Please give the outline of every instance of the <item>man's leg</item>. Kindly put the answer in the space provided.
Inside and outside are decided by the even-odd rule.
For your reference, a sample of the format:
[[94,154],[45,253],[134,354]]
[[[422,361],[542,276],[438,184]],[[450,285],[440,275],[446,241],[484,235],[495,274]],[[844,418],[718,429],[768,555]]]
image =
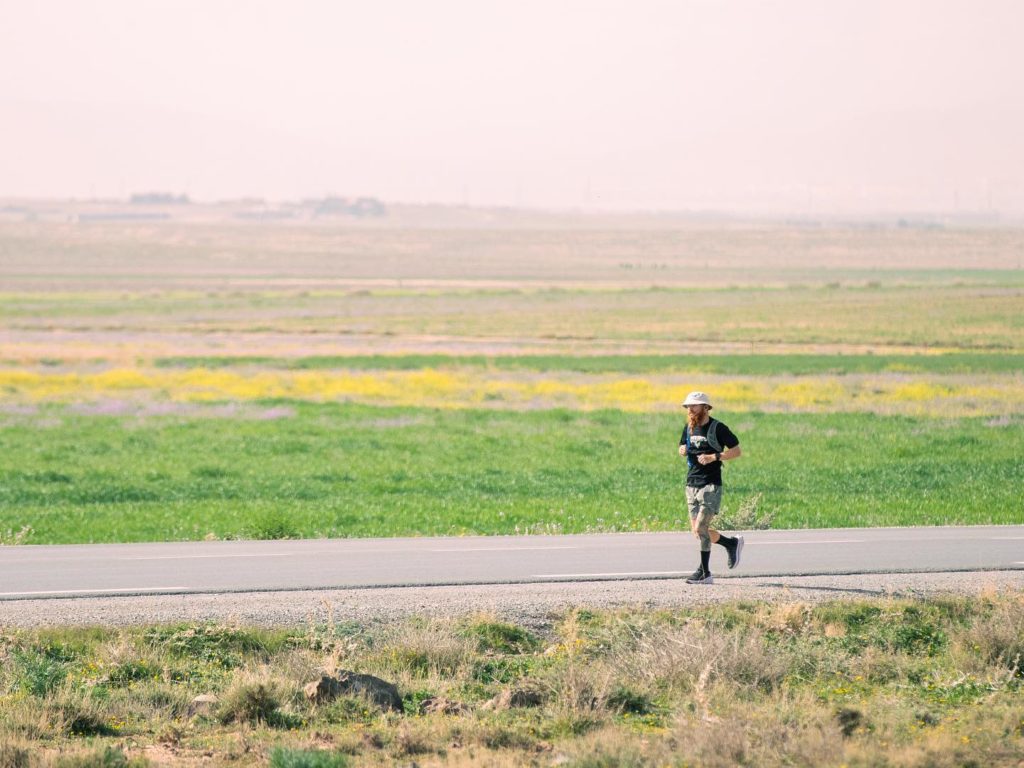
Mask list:
[[[728,567],[732,570],[739,562],[744,542],[743,536],[731,537],[724,535],[709,525],[708,532],[711,543],[722,545],[726,550],[728,558]],[[708,499],[707,506],[714,509],[715,515],[720,510],[722,491],[720,486],[708,486],[709,492],[705,495]]]
[[738,565],[744,542],[744,536],[739,536],[731,537],[721,534],[716,530],[712,528],[709,532],[712,543],[722,545],[726,550],[728,557],[728,567],[731,569]]
[[[709,562],[711,548],[710,523],[717,510],[713,492],[715,486],[706,486],[695,490],[692,494],[688,491],[688,498],[693,500],[690,505],[691,525],[694,535],[700,540],[700,550],[701,564],[695,573],[687,582],[697,584],[709,584],[713,583]],[[711,488],[712,493],[708,493]]]
[[706,584],[714,583],[710,570],[711,541],[708,532],[708,525],[712,517],[706,508],[702,506],[695,520],[695,531],[700,543],[700,553],[701,563],[694,575],[687,582]]
[[687,583],[695,584],[700,583],[712,583],[708,566],[708,561],[710,550],[710,542],[705,546],[701,533],[702,524],[706,533],[705,509],[703,502],[702,489],[687,486],[686,490],[688,511],[693,535],[700,540],[700,552],[701,562],[691,576],[687,579]]

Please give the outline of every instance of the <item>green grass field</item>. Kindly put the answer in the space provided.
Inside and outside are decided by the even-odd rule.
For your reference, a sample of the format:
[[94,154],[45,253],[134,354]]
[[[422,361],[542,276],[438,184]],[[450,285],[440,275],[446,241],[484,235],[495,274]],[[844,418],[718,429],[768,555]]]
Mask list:
[[856,354],[834,355],[811,354],[619,355],[613,354],[581,356],[563,355],[508,355],[500,356],[433,354],[274,357],[266,356],[186,356],[157,358],[153,362],[157,368],[246,368],[301,370],[404,370],[460,368],[466,367],[510,371],[646,374],[678,372],[746,376],[793,376],[889,373],[918,374],[961,374],[1018,373],[1024,370],[1024,354],[948,352],[939,354]]
[[[177,413],[129,406],[123,414],[80,413],[81,408],[52,405],[31,413],[9,414],[0,428],[0,450],[7,458],[0,473],[0,529],[9,536],[31,525],[30,543],[170,540],[239,537],[333,537],[653,530],[679,530],[687,525],[682,513],[683,462],[676,454],[682,416],[601,411],[444,410],[276,401],[256,403],[191,405]],[[1019,479],[1024,475],[1024,423],[983,418],[937,418],[856,414],[769,414],[753,412],[720,415],[740,436],[745,456],[726,468],[725,519],[743,524],[739,507],[756,505],[758,515],[776,527],[810,527],[1017,523],[1024,517]]]
[[186,222],[139,224],[0,223],[0,452],[0,540],[38,543],[286,536],[363,536],[680,529],[683,468],[674,450],[683,419],[677,405],[686,387],[708,389],[742,440],[745,456],[727,468],[726,523],[790,527],[1018,523],[1024,519],[1024,249],[1024,232],[1017,229],[666,222],[626,218],[604,221],[548,221],[552,228],[362,228]]
[[[418,226],[275,225],[208,221],[141,223],[0,222],[0,544],[685,530],[680,399],[689,387],[710,390],[718,416],[738,433],[745,455],[726,466],[722,528],[1020,524],[1024,515],[1024,230],[1013,228],[668,221],[656,217],[499,219],[446,229],[420,215]],[[1020,765],[1024,755],[1021,704],[1022,596],[986,591],[964,598],[787,603],[722,603],[671,611],[568,612],[545,628],[516,626],[489,615],[383,624],[333,622],[272,630],[214,625],[0,631],[0,766],[120,766],[170,763],[306,768],[350,765],[565,766],[576,768],[786,766],[955,768]],[[387,713],[357,695],[314,706],[301,694],[304,683],[337,666],[382,676],[400,686],[402,711]],[[530,706],[501,708],[488,701],[527,694]],[[455,708],[445,715],[423,707],[432,698]],[[191,708],[199,693],[217,697],[201,712]]]

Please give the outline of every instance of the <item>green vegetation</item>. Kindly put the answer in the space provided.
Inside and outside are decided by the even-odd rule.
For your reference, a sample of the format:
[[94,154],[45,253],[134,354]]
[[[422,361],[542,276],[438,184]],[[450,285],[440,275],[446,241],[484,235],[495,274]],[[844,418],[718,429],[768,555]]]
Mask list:
[[141,291],[124,296],[78,292],[70,295],[14,294],[1,303],[0,321],[23,331],[47,331],[55,326],[80,332],[103,333],[114,327],[122,333],[173,332],[189,334],[234,334],[243,337],[254,332],[287,334],[308,343],[323,334],[413,337],[420,335],[501,340],[503,344],[556,343],[586,344],[599,352],[602,342],[645,344],[711,343],[732,345],[750,353],[765,345],[838,346],[853,352],[864,346],[1021,353],[1024,345],[1020,316],[1024,316],[1024,288],[1012,272],[995,288],[969,284],[893,285],[882,272],[877,287],[814,287],[784,283],[767,288],[744,286],[629,286],[610,288],[440,292],[427,289],[392,294],[363,291],[323,295],[290,291],[225,293],[212,296]]
[[[263,764],[292,768],[390,764],[414,759],[420,765],[528,765],[550,751],[570,766],[709,765],[885,765],[894,752],[906,766],[1016,766],[1024,757],[1024,725],[1019,704],[1024,682],[1024,603],[1019,594],[965,598],[842,600],[813,604],[732,602],[689,609],[595,611],[578,609],[528,629],[490,615],[360,626],[332,624],[273,630],[214,625],[7,631],[0,643],[0,756],[5,766],[139,766],[148,764],[145,749],[159,746],[185,763],[213,754],[212,765]],[[340,666],[396,684],[404,711],[383,712],[370,698],[349,694],[316,704],[303,695],[303,687]],[[62,669],[59,683],[38,688],[35,660],[50,659]],[[231,664],[222,663],[226,645],[230,647]]]
[[[1024,361],[1024,229],[804,225],[623,218],[559,223],[542,217],[532,227],[382,228],[191,222],[91,224],[0,222],[0,330],[5,336],[0,376],[0,544],[683,529],[683,464],[675,452],[683,414],[659,412],[685,380],[723,391],[718,414],[740,435],[746,458],[727,467],[723,528],[1019,523],[1024,517],[1024,419],[1019,394]],[[21,631],[0,627],[0,767],[129,766],[163,763],[329,768],[351,765],[561,765],[573,768],[782,766],[955,768],[1023,765],[1024,596],[984,594],[967,599],[838,601],[813,605],[736,602],[675,611],[574,611],[529,628],[496,616],[268,629],[214,624]],[[379,676],[398,685],[402,707],[388,713],[356,694],[313,705],[302,686],[339,667]],[[376,371],[348,389],[327,387],[346,371]],[[490,388],[474,400],[462,383],[486,377]],[[378,385],[386,381],[412,398],[388,401]],[[293,391],[275,379],[306,382]]]
[[153,363],[159,368],[199,368],[214,369],[244,367],[293,370],[405,370],[458,368],[462,367],[514,371],[645,374],[650,373],[684,373],[746,376],[875,374],[879,373],[942,374],[1018,373],[1024,370],[1024,354],[951,352],[926,355],[921,354],[769,355],[762,354],[666,355],[641,354],[629,355],[525,355],[504,356],[424,354],[277,357],[261,356],[158,357]]
[[[115,542],[223,538],[329,537],[653,530],[681,529],[683,465],[676,451],[682,416],[620,412],[448,410],[272,401],[225,414],[223,405],[196,406],[162,415],[84,414],[69,406],[47,406],[30,413],[7,414],[0,426],[0,533],[27,543]],[[1019,478],[1024,477],[1024,423],[1020,419],[942,418],[863,414],[752,413],[720,414],[741,438],[746,457],[726,467],[726,518],[755,501],[776,528],[808,527],[1015,523],[1023,518]]]

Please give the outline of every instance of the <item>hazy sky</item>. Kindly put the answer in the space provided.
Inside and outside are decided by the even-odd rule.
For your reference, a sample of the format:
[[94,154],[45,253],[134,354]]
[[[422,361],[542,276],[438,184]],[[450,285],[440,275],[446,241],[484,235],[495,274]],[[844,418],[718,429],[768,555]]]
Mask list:
[[254,195],[277,201],[328,194],[373,195],[392,201],[603,209],[710,209],[836,213],[937,210],[1024,212],[1024,3],[1019,0],[625,0],[408,0],[233,0],[0,0],[0,196],[122,197],[148,189],[180,193],[205,200]]

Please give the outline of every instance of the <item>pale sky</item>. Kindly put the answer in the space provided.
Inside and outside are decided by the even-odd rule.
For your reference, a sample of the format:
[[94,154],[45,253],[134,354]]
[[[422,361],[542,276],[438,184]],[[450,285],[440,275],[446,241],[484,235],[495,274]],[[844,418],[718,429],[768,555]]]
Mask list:
[[0,197],[121,197],[154,189],[206,200],[253,196],[275,201],[327,195],[373,195],[388,201],[602,210],[704,210],[849,214],[925,211],[1024,213],[1024,2],[1017,0],[373,0],[0,0]]

